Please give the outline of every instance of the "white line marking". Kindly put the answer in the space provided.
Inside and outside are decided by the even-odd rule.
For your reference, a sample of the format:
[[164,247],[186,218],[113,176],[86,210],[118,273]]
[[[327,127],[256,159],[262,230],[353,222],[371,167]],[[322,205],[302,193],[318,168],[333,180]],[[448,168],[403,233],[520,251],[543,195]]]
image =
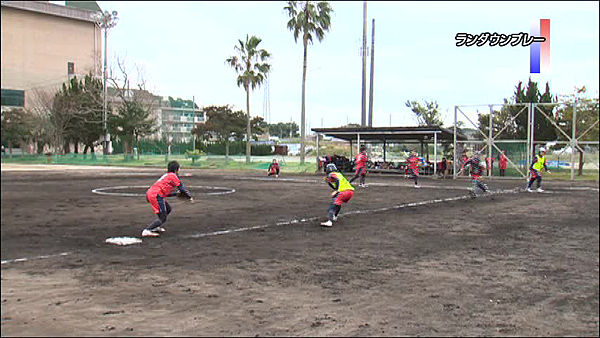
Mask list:
[[55,257],[66,256],[71,254],[71,252],[65,252],[63,253],[51,255],[45,255],[29,258],[22,258],[6,260],[2,260],[1,263],[2,265],[10,263],[18,262],[22,262],[30,260],[43,259],[51,258]]
[[[247,227],[236,228],[225,230],[221,230],[208,233],[200,233],[187,236],[193,238],[197,238],[221,235],[252,230],[267,228],[277,226],[304,223],[318,220],[320,217],[312,217],[308,218],[305,218],[288,221],[281,221],[274,224],[269,224]],[[429,200],[402,204],[389,207],[384,207],[376,209],[350,211],[339,215],[339,217],[344,217],[347,215],[376,213],[416,206],[439,203],[467,199],[471,199],[471,196],[467,195],[466,196],[450,197],[451,198]],[[496,192],[492,192],[483,196],[497,195],[495,194],[518,193],[521,191],[517,188],[512,190],[500,190]]]
[[[224,176],[224,179],[238,180],[242,180],[275,181],[284,181],[306,183],[321,183],[321,180],[308,180],[304,179],[284,178],[278,178],[248,177],[236,177]],[[409,179],[399,178],[399,180],[407,180],[407,183],[384,183],[376,182],[368,183],[367,186],[394,187],[407,187],[411,188],[414,186],[413,181]],[[467,186],[448,186],[426,185],[420,185],[421,188],[441,189],[446,190],[470,190],[471,188]],[[595,191],[597,192],[600,191],[598,188],[586,187],[566,187],[562,188],[559,187],[550,189],[555,191],[566,190]]]
[[[100,188],[92,189],[92,193],[103,195],[118,196],[129,197],[133,197],[146,196],[146,194],[136,193],[125,193],[107,192],[104,191],[108,190],[126,189],[135,188],[144,188],[148,190],[149,186],[116,186],[114,187],[104,187]],[[221,187],[201,186],[187,186],[190,188],[202,188],[212,190],[226,190],[224,191],[216,192],[198,193],[198,195],[221,195],[234,193],[236,190],[232,188]]]

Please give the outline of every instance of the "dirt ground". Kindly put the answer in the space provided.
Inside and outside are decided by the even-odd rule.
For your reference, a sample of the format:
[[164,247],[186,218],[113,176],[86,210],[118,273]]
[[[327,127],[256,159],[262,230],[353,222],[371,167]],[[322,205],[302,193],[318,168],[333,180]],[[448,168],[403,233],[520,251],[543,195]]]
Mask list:
[[[196,204],[170,199],[174,210],[166,223],[167,232],[159,238],[144,238],[141,244],[118,246],[104,243],[108,237],[139,236],[142,229],[155,218],[144,197],[118,197],[91,193],[95,188],[150,185],[164,172],[157,169],[126,169],[3,171],[1,178],[1,336],[575,336],[599,336],[599,183],[545,182],[546,194],[511,191],[524,187],[524,180],[488,181],[488,185],[499,194],[468,199],[469,181],[424,179],[420,190],[412,187],[411,181],[395,176],[368,176],[369,188],[357,188],[354,198],[342,207],[341,218],[332,228],[323,228],[330,191],[320,175],[281,175],[279,179],[267,179],[265,172],[181,170],[183,183],[198,187]],[[208,187],[233,188],[235,193],[207,196]],[[143,189],[131,187],[131,192],[142,193]]]

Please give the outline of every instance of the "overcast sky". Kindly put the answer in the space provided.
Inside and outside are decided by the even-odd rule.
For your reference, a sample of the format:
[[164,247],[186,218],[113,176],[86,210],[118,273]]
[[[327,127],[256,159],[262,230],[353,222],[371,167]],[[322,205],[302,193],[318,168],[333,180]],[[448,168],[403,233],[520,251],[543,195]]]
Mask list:
[[[371,44],[371,20],[375,18],[374,126],[390,126],[390,120],[393,126],[413,125],[417,122],[403,102],[410,100],[437,100],[445,117],[446,125],[452,124],[454,105],[502,103],[503,99],[512,96],[516,84],[529,78],[544,84],[547,80],[554,95],[572,93],[575,86],[586,86],[589,95],[599,95],[599,2],[410,2],[368,1],[368,46]],[[232,104],[236,109],[245,110],[246,92],[236,84],[236,73],[223,62],[234,53],[234,46],[248,34],[262,38],[260,46],[272,54],[272,71],[269,82],[271,122],[300,121],[303,46],[296,43],[286,24],[289,19],[283,9],[285,1],[209,2],[159,2],[98,1],[102,9],[118,11],[119,23],[109,34],[109,62],[114,62],[116,57],[125,58],[130,68],[136,63],[144,68],[150,89],[159,95],[195,99],[199,106]],[[361,112],[362,60],[359,54],[362,36],[363,1],[332,1],[331,29],[324,40],[309,46],[306,103],[307,124],[313,127],[336,127],[350,122],[360,123]],[[529,47],[456,47],[455,35],[461,32],[476,34],[484,32],[508,34],[530,31],[531,20],[551,19],[551,72],[539,74],[529,74]],[[251,93],[251,115],[263,116],[264,86]]]

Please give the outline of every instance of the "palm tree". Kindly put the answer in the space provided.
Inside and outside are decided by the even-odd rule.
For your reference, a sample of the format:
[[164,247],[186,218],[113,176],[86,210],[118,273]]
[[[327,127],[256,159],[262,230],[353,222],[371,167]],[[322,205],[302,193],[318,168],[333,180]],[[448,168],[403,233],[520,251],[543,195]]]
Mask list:
[[308,42],[313,43],[313,36],[315,34],[320,43],[324,38],[325,32],[329,31],[331,25],[330,20],[330,14],[334,12],[327,1],[321,1],[315,4],[308,1],[288,1],[287,6],[283,8],[288,12],[290,19],[287,24],[288,29],[293,32],[296,43],[301,33],[302,35],[304,50],[303,68],[302,91],[301,124],[301,165],[305,160],[305,137],[306,133],[305,128],[305,93],[306,81],[307,59],[307,52]]
[[250,89],[254,90],[255,88],[260,86],[267,77],[270,70],[270,64],[266,62],[272,56],[264,49],[258,49],[258,46],[262,40],[256,36],[248,37],[248,34],[245,42],[239,39],[239,45],[233,46],[238,55],[232,56],[225,61],[238,73],[237,82],[238,87],[243,85],[246,92],[247,106],[247,118],[248,116],[247,129],[246,163],[250,163],[251,149],[250,139],[251,137],[251,120],[249,100],[250,100]]

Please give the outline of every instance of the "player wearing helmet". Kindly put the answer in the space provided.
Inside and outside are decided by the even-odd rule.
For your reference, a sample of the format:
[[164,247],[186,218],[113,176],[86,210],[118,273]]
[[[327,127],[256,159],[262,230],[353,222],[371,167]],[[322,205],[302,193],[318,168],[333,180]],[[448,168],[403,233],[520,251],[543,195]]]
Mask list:
[[476,197],[476,191],[481,190],[484,192],[489,192],[488,187],[482,182],[483,178],[482,177],[484,169],[483,168],[480,157],[482,155],[478,152],[475,152],[473,156],[466,161],[463,168],[459,171],[458,176],[462,173],[465,168],[470,167],[470,171],[471,175],[473,188],[470,192],[472,197]]
[[331,163],[326,166],[327,177],[325,178],[328,184],[335,191],[331,194],[332,198],[331,203],[328,209],[328,221],[321,223],[322,226],[329,227],[333,226],[333,221],[336,221],[341,208],[342,203],[346,203],[354,196],[354,188],[342,174],[338,170],[335,164]]
[[546,151],[544,148],[540,148],[538,155],[534,158],[530,167],[530,173],[531,175],[527,187],[527,192],[533,192],[531,189],[533,182],[537,181],[537,192],[545,192],[542,188],[542,179],[541,172],[543,168],[548,174],[551,174],[546,165]]

